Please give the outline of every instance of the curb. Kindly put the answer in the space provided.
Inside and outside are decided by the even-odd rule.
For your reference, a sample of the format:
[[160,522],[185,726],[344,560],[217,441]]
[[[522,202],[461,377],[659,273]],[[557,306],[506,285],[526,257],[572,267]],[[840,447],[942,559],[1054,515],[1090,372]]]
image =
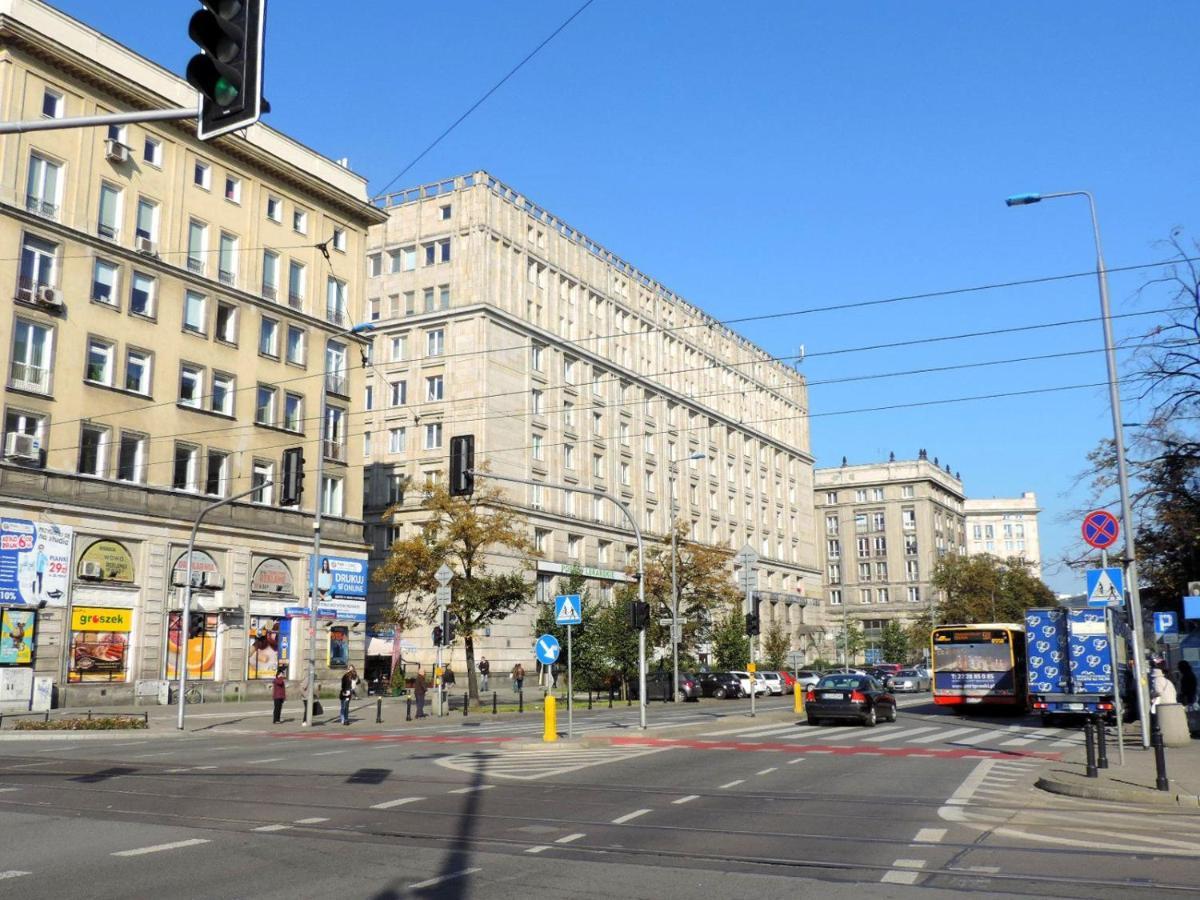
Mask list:
[[166,732],[157,732],[152,729],[119,729],[100,731],[78,730],[64,730],[31,731],[12,734],[8,733],[0,734],[0,744],[9,743],[52,741],[95,740],[99,741],[110,740],[128,740],[139,737],[149,737],[162,738],[176,736]]
[[1098,800],[1126,804],[1125,803],[1193,807],[1200,807],[1200,797],[1180,791],[1167,791],[1137,790],[1070,783],[1040,776],[1036,783],[1036,787],[1047,792],[1081,799]]

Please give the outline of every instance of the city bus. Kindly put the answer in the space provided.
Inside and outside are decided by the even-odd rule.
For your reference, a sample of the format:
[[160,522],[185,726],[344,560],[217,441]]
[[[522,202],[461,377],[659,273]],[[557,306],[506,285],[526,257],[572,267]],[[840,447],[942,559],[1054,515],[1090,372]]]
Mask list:
[[1026,636],[1023,624],[1005,623],[946,625],[935,627],[931,634],[932,695],[935,703],[941,705],[994,705],[1020,709],[1027,706]]

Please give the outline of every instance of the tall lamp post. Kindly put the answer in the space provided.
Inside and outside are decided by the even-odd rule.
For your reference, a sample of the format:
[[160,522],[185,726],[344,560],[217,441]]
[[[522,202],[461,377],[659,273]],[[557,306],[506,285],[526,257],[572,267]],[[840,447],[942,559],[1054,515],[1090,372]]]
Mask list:
[[1136,563],[1132,508],[1128,484],[1127,468],[1121,416],[1121,405],[1116,358],[1113,339],[1106,267],[1103,259],[1100,234],[1093,195],[1086,190],[1042,194],[1021,194],[1007,198],[1005,202],[1009,207],[1035,204],[1044,200],[1078,196],[1086,198],[1090,211],[1096,254],[1096,263],[1108,380],[1110,405],[1117,462],[1119,491],[1125,540],[1124,553],[1130,595],[1129,602],[1129,614],[1135,664],[1138,709],[1144,748],[1149,746],[1148,700],[1145,661],[1142,657],[1142,617]]
[[316,687],[316,653],[315,648],[316,622],[318,607],[319,577],[323,504],[323,479],[328,408],[326,400],[329,383],[329,366],[328,341],[348,335],[355,335],[370,332],[375,327],[372,322],[358,324],[329,336],[322,358],[322,373],[320,392],[316,471],[316,484],[313,527],[313,546],[309,574],[310,584],[309,609],[307,695],[305,702],[304,725],[311,726],[314,721],[312,713]]
[[[680,702],[679,684],[678,646],[680,634],[679,623],[679,594],[677,584],[677,548],[676,519],[677,512],[676,493],[678,474],[677,462],[673,460],[669,464],[672,475],[671,514],[671,577],[672,599],[672,632],[671,636],[673,665],[673,689],[672,694],[673,702]],[[697,452],[685,457],[685,461],[695,461],[707,458],[704,453]]]

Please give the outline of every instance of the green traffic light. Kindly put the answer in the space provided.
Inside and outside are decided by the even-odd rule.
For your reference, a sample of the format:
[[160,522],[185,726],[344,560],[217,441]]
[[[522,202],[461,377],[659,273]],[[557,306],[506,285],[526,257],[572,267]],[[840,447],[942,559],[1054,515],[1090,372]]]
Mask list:
[[240,93],[237,85],[223,76],[218,78],[215,84],[213,92],[213,97],[217,104],[223,107],[231,105],[236,99]]

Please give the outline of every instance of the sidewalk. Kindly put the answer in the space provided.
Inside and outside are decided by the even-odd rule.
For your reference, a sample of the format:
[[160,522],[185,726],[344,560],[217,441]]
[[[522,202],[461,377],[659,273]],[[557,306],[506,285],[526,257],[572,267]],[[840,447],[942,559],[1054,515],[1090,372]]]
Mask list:
[[1061,762],[1055,763],[1038,779],[1037,786],[1046,791],[1071,797],[1125,804],[1148,804],[1194,808],[1200,806],[1200,740],[1194,740],[1186,747],[1166,748],[1166,770],[1169,782],[1169,791],[1156,790],[1157,773],[1154,748],[1142,749],[1141,734],[1137,722],[1125,726],[1125,765],[1120,767],[1118,749],[1114,737],[1109,735],[1107,747],[1109,768],[1099,770],[1097,779],[1086,776],[1086,753],[1082,750]]

